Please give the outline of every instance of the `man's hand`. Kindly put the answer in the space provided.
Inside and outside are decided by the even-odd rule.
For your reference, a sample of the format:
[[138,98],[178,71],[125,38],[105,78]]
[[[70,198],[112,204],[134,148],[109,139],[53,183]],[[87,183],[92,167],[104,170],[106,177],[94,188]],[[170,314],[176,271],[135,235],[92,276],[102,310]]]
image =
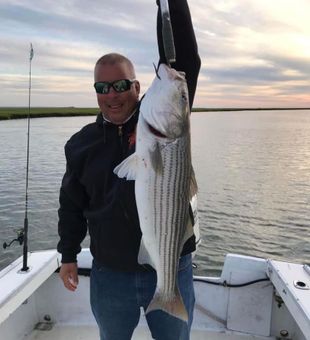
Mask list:
[[75,291],[77,287],[78,283],[78,272],[77,263],[73,262],[75,263],[63,263],[60,270],[59,274],[66,288],[71,291]]

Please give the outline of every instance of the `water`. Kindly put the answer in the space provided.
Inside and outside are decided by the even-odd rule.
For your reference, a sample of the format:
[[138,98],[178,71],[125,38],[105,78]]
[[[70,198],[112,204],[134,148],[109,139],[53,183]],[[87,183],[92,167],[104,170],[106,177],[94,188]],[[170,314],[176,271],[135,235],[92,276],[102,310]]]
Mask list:
[[[236,253],[296,262],[310,262],[310,111],[259,111],[196,113],[192,114],[192,139],[193,161],[199,188],[199,211],[202,243],[194,260],[198,265],[197,274],[216,275],[222,266],[226,253]],[[82,126],[94,120],[94,117],[67,117],[63,118],[44,118],[31,120],[29,199],[29,250],[55,248],[58,240],[57,227],[58,192],[65,165],[63,147],[67,139]],[[25,199],[26,135],[27,124],[26,120],[0,121],[1,148],[0,153],[0,243],[12,239],[15,235],[15,230],[23,226]],[[6,250],[0,249],[0,269],[22,254],[22,248],[15,244]],[[87,238],[82,246],[88,246]]]

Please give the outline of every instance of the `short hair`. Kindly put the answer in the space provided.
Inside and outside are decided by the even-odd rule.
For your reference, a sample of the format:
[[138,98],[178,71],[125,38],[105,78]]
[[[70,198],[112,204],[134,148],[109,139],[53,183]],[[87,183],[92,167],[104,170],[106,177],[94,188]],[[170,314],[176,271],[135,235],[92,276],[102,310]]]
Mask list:
[[132,75],[135,79],[135,71],[133,63],[126,57],[120,54],[116,53],[110,53],[104,55],[98,59],[95,65],[95,68],[100,65],[114,65],[120,63],[124,63],[128,66],[130,71],[132,72]]

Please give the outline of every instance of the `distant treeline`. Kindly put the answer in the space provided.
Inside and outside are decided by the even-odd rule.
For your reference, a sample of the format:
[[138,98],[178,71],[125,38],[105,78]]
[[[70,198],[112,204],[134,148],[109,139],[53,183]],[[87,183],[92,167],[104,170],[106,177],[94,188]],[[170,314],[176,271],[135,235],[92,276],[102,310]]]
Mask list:
[[[80,116],[95,115],[99,112],[97,108],[89,108],[67,107],[33,107],[30,111],[30,118],[43,117],[55,117],[76,116]],[[2,107],[0,110],[0,120],[15,119],[28,118],[28,108],[16,107]],[[193,108],[192,112],[208,112],[231,111],[247,111],[256,110],[254,111],[263,110],[310,110],[310,108]]]

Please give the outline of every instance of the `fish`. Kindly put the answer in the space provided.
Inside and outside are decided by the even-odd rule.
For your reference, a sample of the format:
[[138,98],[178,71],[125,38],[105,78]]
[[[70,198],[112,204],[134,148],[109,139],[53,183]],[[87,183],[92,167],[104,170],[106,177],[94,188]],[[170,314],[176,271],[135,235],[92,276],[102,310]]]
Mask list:
[[150,264],[157,272],[157,283],[154,295],[145,313],[159,309],[164,311],[186,322],[189,318],[178,286],[178,265],[184,243],[193,235],[193,229],[189,214],[189,201],[197,192],[197,185],[191,159],[190,130],[190,113],[187,84],[184,72],[179,72],[165,64],[160,64],[157,69],[156,76],[141,101],[140,110],[136,131],[136,151],[114,169],[114,173],[120,177],[129,180],[135,180],[135,194],[140,226],[142,234],[138,258],[139,264]]

